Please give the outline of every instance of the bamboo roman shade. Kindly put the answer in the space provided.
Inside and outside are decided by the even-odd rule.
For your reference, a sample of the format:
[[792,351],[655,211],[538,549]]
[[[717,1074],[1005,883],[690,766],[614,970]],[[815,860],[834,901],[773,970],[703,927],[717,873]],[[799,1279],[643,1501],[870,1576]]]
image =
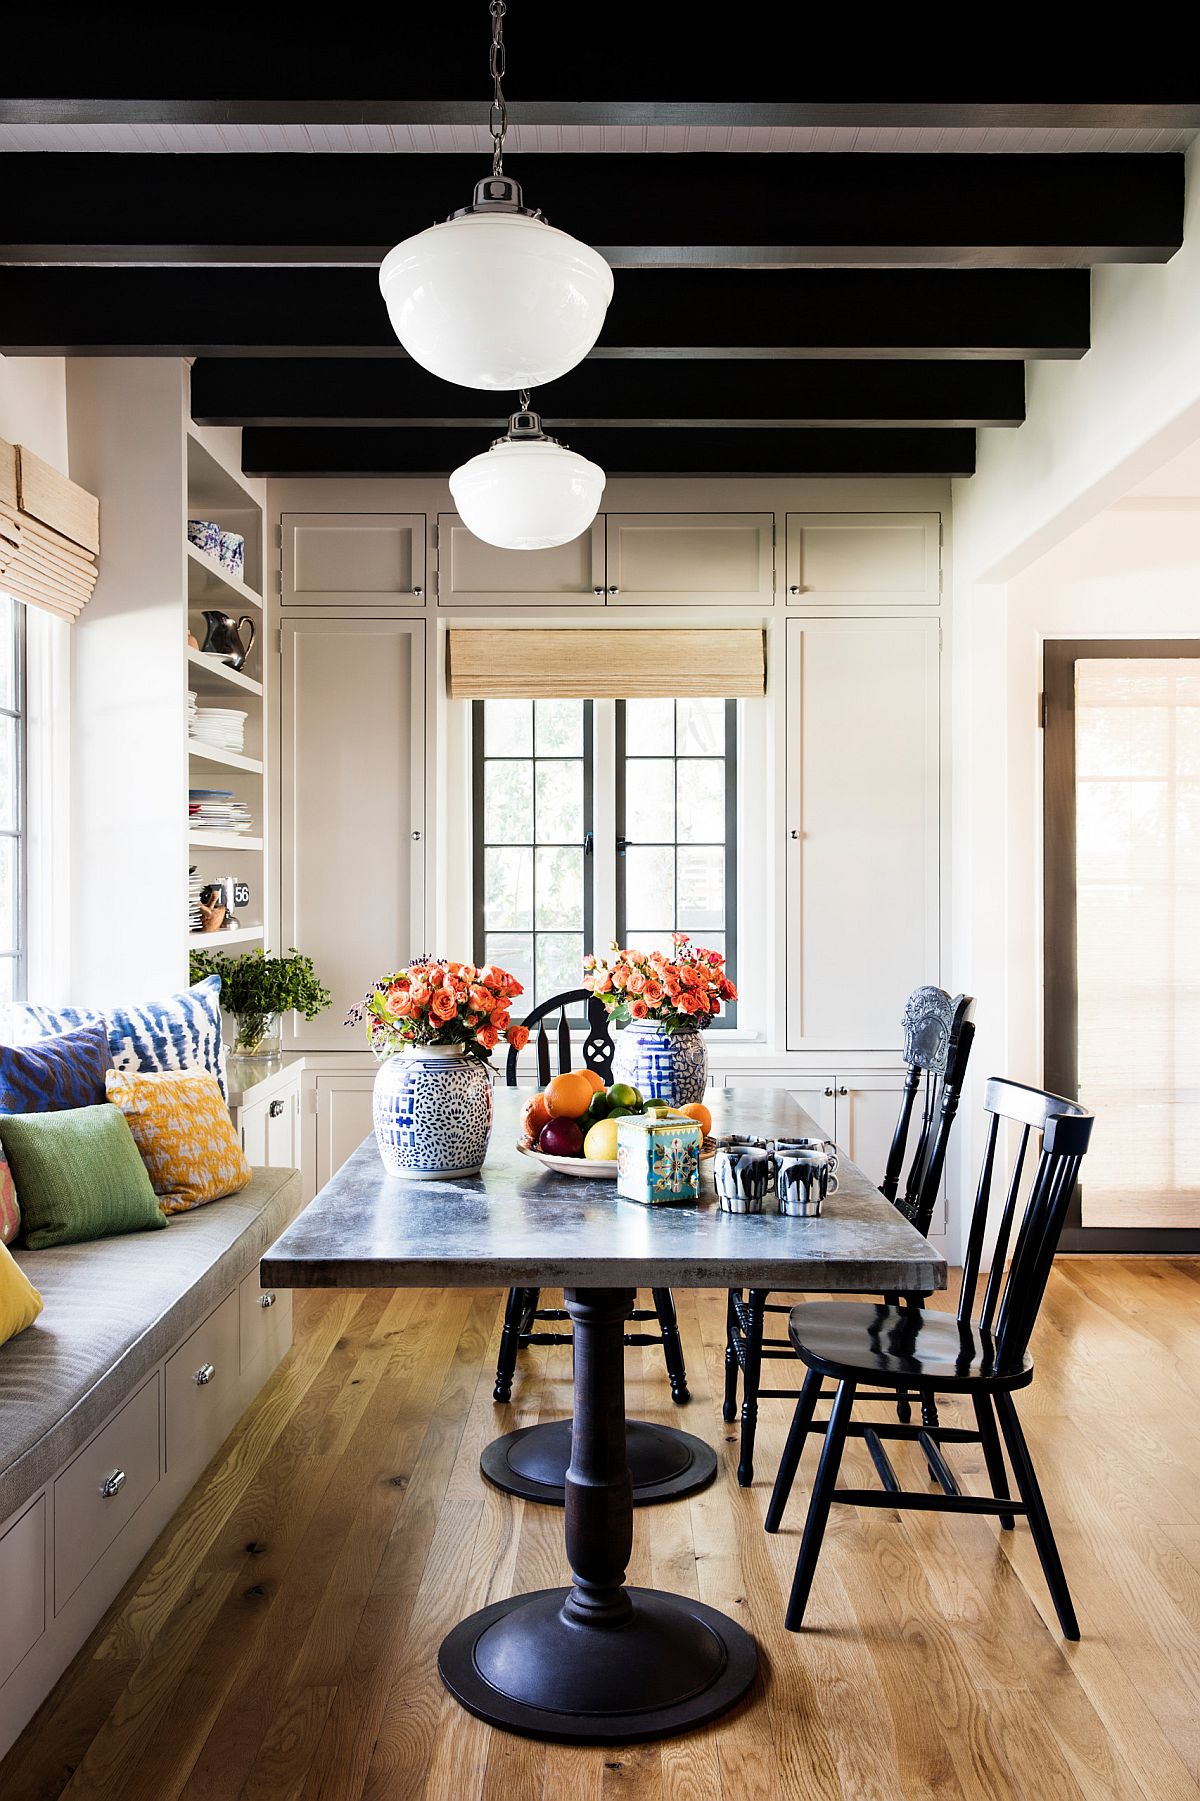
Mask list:
[[726,629],[498,629],[483,628],[450,630],[448,688],[451,699],[516,698],[761,698],[765,691],[764,635],[761,629],[740,628]]
[[99,546],[98,500],[23,446],[14,446],[0,439],[0,590],[73,622],[91,595],[98,576],[96,560]]

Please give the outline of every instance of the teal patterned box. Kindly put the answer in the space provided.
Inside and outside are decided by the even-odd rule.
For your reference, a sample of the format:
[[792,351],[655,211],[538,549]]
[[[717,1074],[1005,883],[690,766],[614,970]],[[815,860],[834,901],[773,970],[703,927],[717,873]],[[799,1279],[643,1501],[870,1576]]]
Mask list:
[[617,1122],[617,1191],[620,1196],[647,1205],[698,1201],[699,1195],[699,1168],[702,1133],[698,1123],[685,1119],[668,1120],[642,1116],[625,1116]]

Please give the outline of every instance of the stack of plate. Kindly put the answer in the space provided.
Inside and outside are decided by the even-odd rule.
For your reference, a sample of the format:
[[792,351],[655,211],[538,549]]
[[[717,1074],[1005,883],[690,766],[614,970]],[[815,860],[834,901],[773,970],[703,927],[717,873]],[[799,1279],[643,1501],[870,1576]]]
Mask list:
[[189,736],[195,736],[195,726],[197,715],[197,691],[187,690],[187,711]]
[[234,798],[232,791],[222,791],[191,789],[189,793],[189,828],[194,831],[216,831],[236,833],[250,833],[253,828],[253,821],[245,803]]
[[246,714],[245,710],[198,706],[190,722],[190,734],[195,741],[238,753],[243,751]]

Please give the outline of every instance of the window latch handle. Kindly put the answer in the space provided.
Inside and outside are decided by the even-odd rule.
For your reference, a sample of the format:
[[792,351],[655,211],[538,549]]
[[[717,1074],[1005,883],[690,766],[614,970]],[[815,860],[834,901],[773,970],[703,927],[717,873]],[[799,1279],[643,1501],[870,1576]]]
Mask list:
[[631,841],[627,838],[619,835],[616,839],[616,848],[619,856],[624,857],[627,848]]
[[583,846],[585,857],[590,857],[593,853],[593,832],[587,831],[584,835],[583,842]]

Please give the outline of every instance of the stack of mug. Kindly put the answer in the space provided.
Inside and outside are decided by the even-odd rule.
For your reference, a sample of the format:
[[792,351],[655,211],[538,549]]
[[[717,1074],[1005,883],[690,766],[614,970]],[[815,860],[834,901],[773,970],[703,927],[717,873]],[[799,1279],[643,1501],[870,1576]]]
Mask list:
[[837,1188],[838,1153],[830,1140],[806,1137],[767,1141],[734,1135],[720,1140],[713,1164],[713,1177],[721,1210],[746,1214],[776,1210],[785,1215],[803,1218],[820,1217],[825,1196]]

